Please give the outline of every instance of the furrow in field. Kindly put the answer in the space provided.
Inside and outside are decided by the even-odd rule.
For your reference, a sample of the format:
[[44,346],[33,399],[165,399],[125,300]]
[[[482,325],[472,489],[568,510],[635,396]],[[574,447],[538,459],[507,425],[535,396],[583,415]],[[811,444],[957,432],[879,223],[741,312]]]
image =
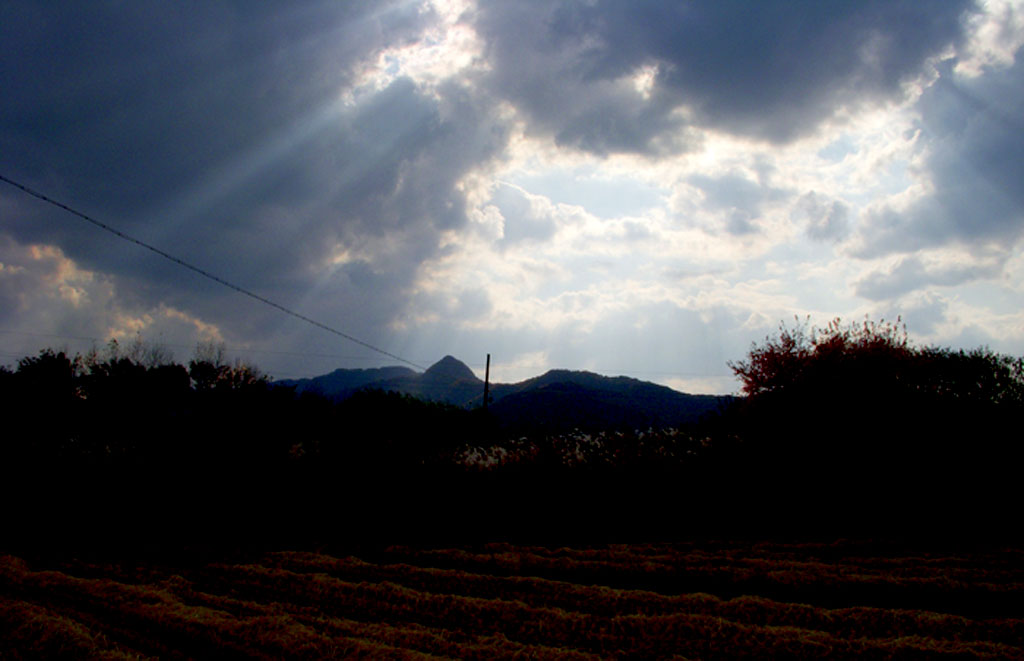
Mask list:
[[1024,589],[1024,583],[1014,580],[1006,583],[1003,575],[987,575],[982,569],[959,581],[938,571],[928,578],[913,577],[824,562],[776,563],[763,559],[756,562],[739,562],[703,551],[676,558],[670,562],[662,558],[654,562],[646,554],[632,559],[622,553],[614,553],[607,559],[600,559],[599,551],[590,554],[587,560],[538,553],[533,547],[470,549],[414,549],[406,547],[391,547],[372,557],[373,561],[410,564],[416,566],[468,570],[476,573],[509,576],[534,576],[582,584],[600,584],[623,589],[640,589],[669,594],[707,592],[724,598],[754,594],[777,600],[808,603],[831,608],[864,606],[908,610],[931,610],[974,617],[1024,617],[1024,605],[1017,597]]
[[137,651],[116,644],[105,635],[73,618],[37,604],[17,599],[0,597],[0,658],[44,658],[49,659],[70,658],[89,658],[107,661],[136,660],[142,658]]
[[16,568],[5,566],[0,579],[0,588],[29,603],[43,602],[57,615],[142,653],[163,658],[277,659],[284,658],[365,658],[400,653],[406,658],[432,658],[432,656],[355,637],[329,637],[297,621],[286,613],[264,614],[247,617],[236,617],[223,610],[184,603],[169,590],[153,585],[129,585],[101,578],[80,578],[53,571],[31,571],[24,567]]
[[814,658],[834,656],[844,658],[887,658],[927,654],[938,658],[949,655],[970,658],[1024,658],[1020,648],[996,642],[941,640],[920,636],[881,637],[845,637],[803,627],[748,624],[722,615],[699,613],[600,616],[583,612],[535,606],[519,601],[480,598],[418,591],[392,583],[351,583],[321,573],[305,574],[255,565],[213,567],[217,577],[246,599],[286,601],[295,604],[315,605],[331,615],[386,622],[412,622],[435,627],[448,626],[470,634],[498,634],[521,643],[566,647],[601,654],[626,654],[639,658],[677,654],[707,658],[732,658],[756,649],[756,655],[778,658]]
[[[700,581],[702,568],[741,574],[770,562],[773,547],[733,545],[645,545],[582,549],[527,547],[497,544],[469,549],[415,549],[396,547],[352,558],[297,552],[270,553],[245,562],[177,565],[67,562],[34,568],[18,558],[0,557],[0,628],[15,633],[16,644],[0,647],[0,655],[20,658],[45,648],[48,656],[116,658],[140,654],[165,658],[382,658],[671,658],[929,658],[1024,659],[1021,619],[1002,617],[983,619],[921,610],[862,607],[826,608],[821,602],[791,603],[751,589],[766,586],[784,594],[794,580],[800,596],[845,589],[864,584],[877,592],[884,562],[873,568],[844,564],[844,583],[821,579],[826,556],[790,557],[794,548],[781,549],[780,574],[730,585],[750,591],[733,596],[628,588],[630,581],[667,575],[671,587]],[[992,600],[991,588],[953,580],[940,585],[897,573],[885,587],[897,601],[939,594]],[[989,581],[1009,598],[1020,594],[1017,584]],[[932,567],[957,565],[947,557]],[[40,621],[45,632],[32,633]],[[971,568],[970,556],[959,567]]]
[[429,627],[414,623],[376,623],[326,615],[321,608],[280,601],[263,603],[242,600],[219,594],[198,591],[191,581],[175,576],[170,588],[185,601],[231,612],[254,611],[269,614],[285,613],[298,622],[333,637],[356,638],[371,640],[395,647],[445,656],[481,660],[511,658],[552,659],[594,659],[598,657],[565,649],[515,643],[500,635],[470,635],[460,631],[445,628]]
[[867,608],[823,609],[811,605],[781,602],[750,595],[724,600],[705,594],[669,595],[639,590],[622,590],[596,585],[587,586],[533,577],[493,576],[451,569],[424,568],[401,564],[379,565],[351,557],[339,559],[315,553],[271,553],[264,562],[269,565],[302,573],[321,572],[349,582],[391,582],[420,591],[523,602],[531,606],[550,607],[602,616],[629,615],[659,615],[679,613],[699,613],[754,625],[771,626],[791,626],[826,631],[836,635],[860,637],[891,637],[918,636],[927,638],[998,642],[1018,646],[1024,643],[1024,620],[1002,619],[979,621],[934,612]]

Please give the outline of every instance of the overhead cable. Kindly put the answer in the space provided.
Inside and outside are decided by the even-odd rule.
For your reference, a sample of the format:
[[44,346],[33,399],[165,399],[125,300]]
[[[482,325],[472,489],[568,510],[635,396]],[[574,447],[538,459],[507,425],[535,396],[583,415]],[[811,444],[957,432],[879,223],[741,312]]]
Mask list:
[[262,296],[191,264],[179,258],[97,220],[86,214],[0,174],[0,180],[5,182],[40,200],[64,210],[92,224],[125,240],[140,246],[164,258],[207,278],[298,319],[376,352],[422,370],[426,368],[409,360],[368,343],[283,306]]

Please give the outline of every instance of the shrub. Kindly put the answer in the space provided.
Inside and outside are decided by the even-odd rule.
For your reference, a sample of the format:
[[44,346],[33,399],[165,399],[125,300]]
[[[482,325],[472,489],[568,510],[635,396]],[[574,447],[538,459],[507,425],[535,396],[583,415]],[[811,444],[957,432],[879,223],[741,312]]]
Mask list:
[[821,330],[798,321],[793,329],[781,324],[778,333],[753,346],[746,359],[729,364],[742,383],[746,399],[733,411],[731,422],[744,438],[748,470],[777,490],[788,491],[802,503],[821,499],[820,509],[833,497],[878,508],[897,501],[977,503],[1003,493],[1019,460],[1018,441],[1008,436],[1024,411],[1024,365],[1021,360],[984,349],[969,351],[912,346],[899,319],[846,325],[836,318]]

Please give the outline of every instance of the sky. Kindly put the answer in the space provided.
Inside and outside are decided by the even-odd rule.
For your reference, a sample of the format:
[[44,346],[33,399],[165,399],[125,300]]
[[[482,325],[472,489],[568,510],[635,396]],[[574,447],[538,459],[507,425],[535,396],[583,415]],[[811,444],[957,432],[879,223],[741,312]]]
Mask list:
[[[512,383],[556,367],[635,377],[694,393],[734,393],[740,387],[729,366],[782,324],[901,319],[916,344],[1024,353],[1024,0],[904,0],[836,2],[478,0],[231,2],[48,2],[0,0],[0,174],[261,297],[423,368],[451,354],[483,376],[485,356],[491,354],[491,380]],[[198,343],[215,342],[276,378],[299,378],[344,369],[403,363],[215,283],[0,181],[0,363],[9,365],[48,346],[80,353],[113,339],[161,344],[186,363]]]

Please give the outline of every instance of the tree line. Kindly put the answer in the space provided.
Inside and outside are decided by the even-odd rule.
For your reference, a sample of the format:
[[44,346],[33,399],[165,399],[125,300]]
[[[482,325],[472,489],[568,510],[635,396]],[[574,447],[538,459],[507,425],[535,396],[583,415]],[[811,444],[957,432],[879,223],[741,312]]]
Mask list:
[[7,498],[20,503],[26,520],[63,513],[65,523],[99,513],[115,529],[129,519],[159,529],[177,517],[179,527],[270,526],[275,521],[304,531],[341,518],[343,530],[370,529],[386,519],[409,534],[478,529],[489,534],[658,535],[662,538],[711,529],[850,534],[858,530],[929,533],[971,529],[998,530],[1022,502],[1017,477],[1022,456],[1019,427],[1024,407],[1024,362],[983,348],[969,351],[912,344],[899,322],[833,323],[819,329],[798,321],[753,345],[745,358],[730,364],[745,394],[723,411],[685,429],[504,438],[487,414],[382,391],[361,392],[340,403],[275,385],[254,365],[226,360],[223,347],[201,344],[187,364],[175,363],[167,350],[137,340],[125,347],[115,342],[81,356],[50,348],[0,371],[0,392],[11,426],[0,448]]
[[38,355],[22,358],[14,369],[0,368],[0,396],[10,411],[23,421],[22,431],[10,433],[0,449],[7,466],[142,467],[152,470],[222,468],[229,465],[267,468],[302,463],[307,459],[370,463],[376,454],[392,463],[423,462],[442,440],[459,436],[471,414],[455,407],[421,401],[398,393],[363,392],[346,402],[336,404],[312,394],[296,395],[291,388],[278,387],[257,367],[242,361],[227,362],[223,345],[200,344],[188,364],[175,363],[167,350],[137,340],[123,348],[115,339],[102,349],[73,355],[64,350],[44,349]]

